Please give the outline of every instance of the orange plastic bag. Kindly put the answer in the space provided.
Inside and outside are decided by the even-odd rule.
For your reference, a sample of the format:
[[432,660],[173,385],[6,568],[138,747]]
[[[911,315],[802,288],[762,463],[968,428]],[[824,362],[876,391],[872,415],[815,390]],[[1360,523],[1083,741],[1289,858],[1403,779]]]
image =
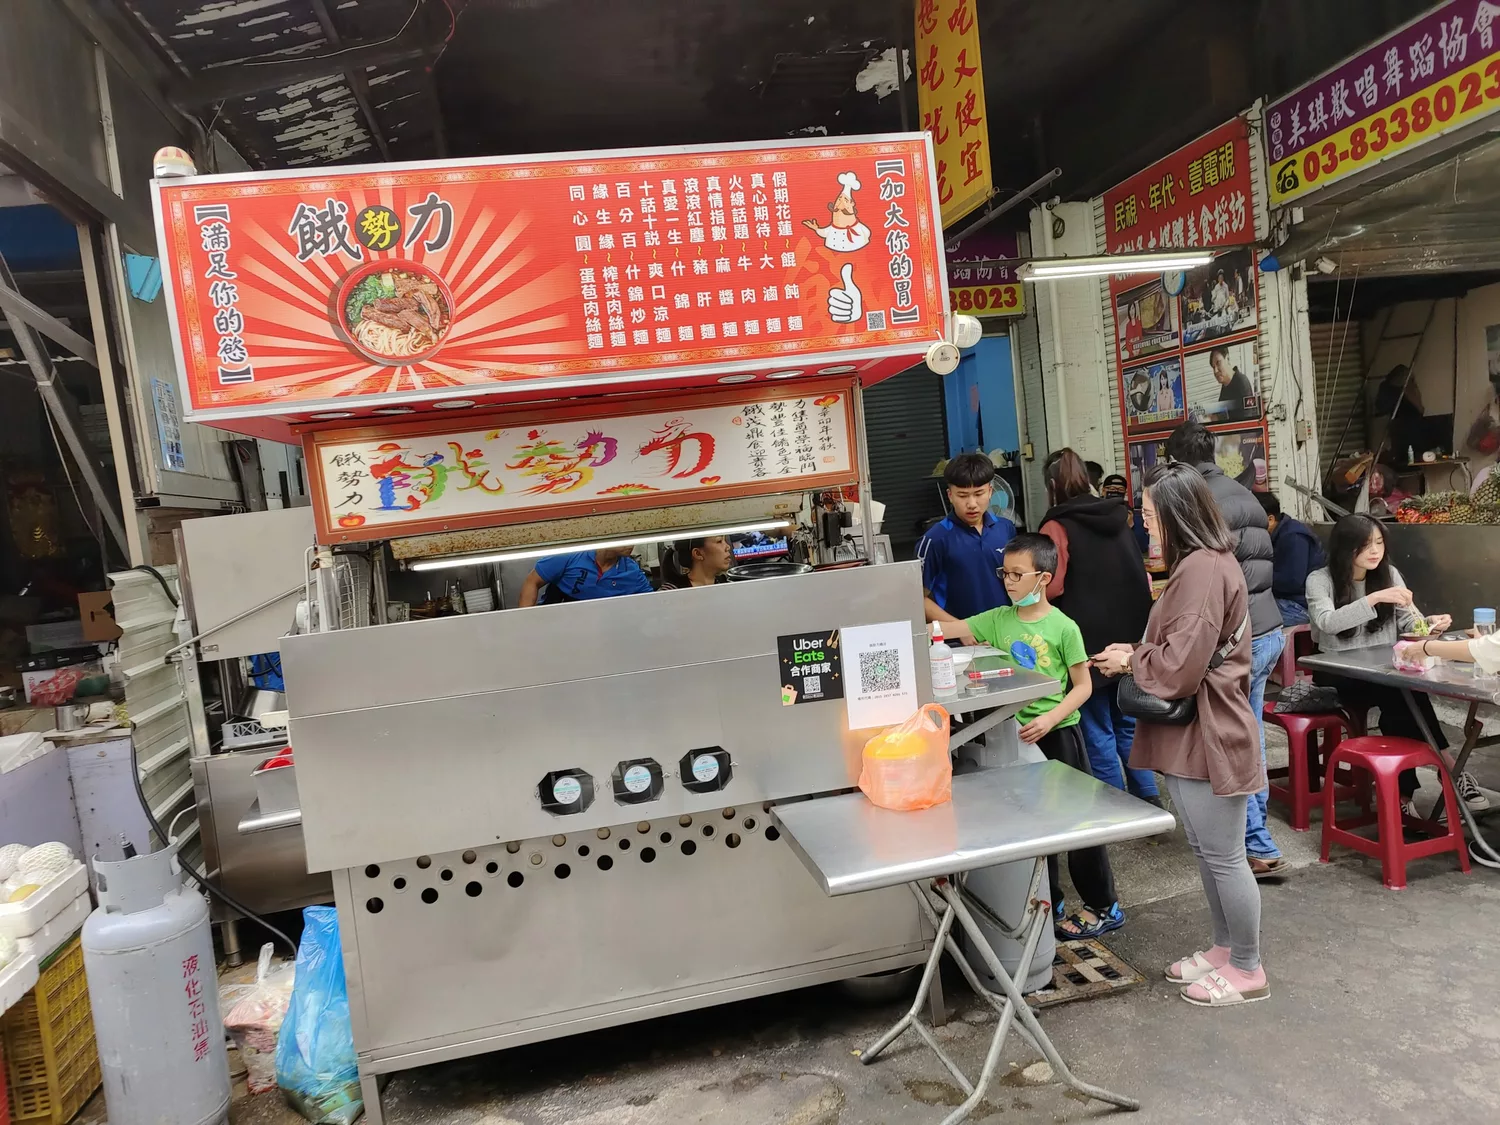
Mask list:
[[864,747],[859,787],[875,805],[900,811],[922,810],[951,800],[952,768],[949,747],[949,713],[939,704],[928,704],[917,711],[906,721],[870,739]]

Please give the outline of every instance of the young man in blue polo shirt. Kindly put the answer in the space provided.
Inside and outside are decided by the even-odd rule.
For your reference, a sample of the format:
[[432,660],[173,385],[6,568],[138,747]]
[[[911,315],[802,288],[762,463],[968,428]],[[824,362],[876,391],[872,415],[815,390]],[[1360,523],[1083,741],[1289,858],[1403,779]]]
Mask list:
[[544,587],[549,588],[548,602],[567,602],[652,592],[650,581],[634,558],[632,548],[626,547],[551,556],[540,559],[524,581],[518,602],[519,608],[537,605]]
[[1010,602],[999,574],[1005,545],[1017,534],[1013,522],[993,515],[989,509],[996,470],[989,458],[979,453],[961,453],[950,460],[943,471],[952,513],[929,530],[918,543],[917,554],[923,565],[926,617],[927,621],[959,622]]

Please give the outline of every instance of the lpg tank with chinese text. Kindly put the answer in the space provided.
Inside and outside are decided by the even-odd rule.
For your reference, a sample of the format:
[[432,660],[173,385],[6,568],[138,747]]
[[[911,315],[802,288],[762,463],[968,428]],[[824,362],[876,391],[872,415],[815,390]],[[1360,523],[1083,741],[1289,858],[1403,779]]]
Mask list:
[[174,843],[164,850],[111,862],[94,858],[100,904],[83,925],[82,944],[102,1071],[108,1118],[111,1125],[212,1125],[227,1122],[231,1090],[207,902],[195,889],[184,886]]

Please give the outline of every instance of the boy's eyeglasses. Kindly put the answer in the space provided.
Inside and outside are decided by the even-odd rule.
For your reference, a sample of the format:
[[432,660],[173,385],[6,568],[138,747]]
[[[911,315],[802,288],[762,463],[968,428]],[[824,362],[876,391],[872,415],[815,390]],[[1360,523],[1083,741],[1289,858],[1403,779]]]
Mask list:
[[1002,568],[997,570],[997,574],[1004,580],[1009,581],[1021,581],[1029,577],[1043,573],[1039,571],[1023,571],[1007,570]]

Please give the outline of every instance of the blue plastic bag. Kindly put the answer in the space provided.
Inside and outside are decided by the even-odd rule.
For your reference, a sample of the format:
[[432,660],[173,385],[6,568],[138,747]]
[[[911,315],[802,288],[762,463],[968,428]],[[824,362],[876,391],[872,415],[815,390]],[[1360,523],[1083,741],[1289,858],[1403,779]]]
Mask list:
[[325,905],[304,908],[304,927],[296,959],[296,978],[290,1004],[279,1033],[276,1056],[276,1081],[290,1105],[315,1125],[350,1125],[363,1112],[336,910]]

